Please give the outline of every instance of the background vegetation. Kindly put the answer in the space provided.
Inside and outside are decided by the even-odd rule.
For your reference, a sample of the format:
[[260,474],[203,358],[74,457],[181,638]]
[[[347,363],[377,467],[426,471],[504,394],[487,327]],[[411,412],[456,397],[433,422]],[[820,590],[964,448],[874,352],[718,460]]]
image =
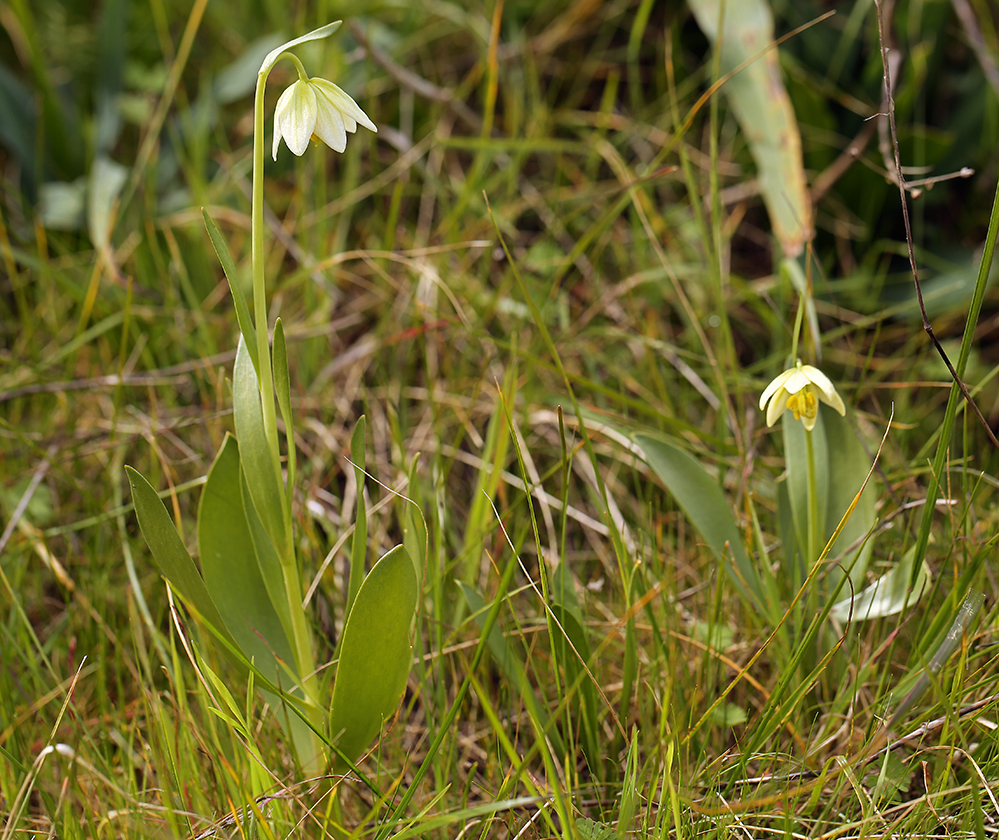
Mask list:
[[[746,140],[722,93],[693,108],[718,74],[710,46],[685,4],[674,2],[369,3],[136,3],[15,0],[0,5],[0,257],[0,511],[0,837],[400,837],[981,836],[996,830],[995,646],[996,453],[964,412],[950,447],[926,560],[930,588],[902,613],[868,622],[824,623],[816,642],[800,609],[781,624],[750,606],[674,498],[635,453],[630,434],[656,433],[692,454],[726,495],[754,564],[784,576],[779,500],[784,445],[756,409],[761,390],[786,364],[799,297],[780,268]],[[296,515],[313,621],[332,649],[340,627],[357,493],[367,494],[369,558],[402,540],[409,497],[426,513],[430,550],[408,691],[397,719],[362,766],[366,779],[308,780],[296,771],[273,714],[224,661],[215,661],[198,625],[170,600],[134,524],[123,465],[145,473],[190,535],[202,480],[232,418],[227,387],[238,332],[227,288],[200,218],[205,206],[244,265],[248,258],[251,87],[262,56],[278,42],[342,16],[347,24],[331,43],[302,53],[309,69],[350,91],[380,128],[351,138],[344,156],[323,148],[268,164],[269,293],[288,330],[302,475]],[[896,186],[889,181],[877,126],[883,80],[873,3],[772,2],[779,36],[834,8],[835,14],[781,44],[779,61],[796,112],[816,215],[813,276],[825,371],[837,384],[871,457],[894,415],[872,484],[876,513],[870,580],[895,567],[915,543],[951,381],[919,325]],[[912,202],[915,244],[937,336],[953,351],[964,329],[997,180],[999,20],[987,2],[897,2],[890,32],[904,58],[895,95],[902,162],[927,178],[971,168],[974,174],[933,184]],[[996,296],[988,292],[965,377],[989,423],[999,423]],[[943,668],[924,672],[969,590],[986,596]],[[346,458],[358,417],[367,416],[367,481],[360,487]],[[199,678],[189,658],[196,647],[227,680],[233,706]],[[264,798],[250,788],[250,765],[260,762],[274,783]],[[922,673],[926,694],[883,727]]]

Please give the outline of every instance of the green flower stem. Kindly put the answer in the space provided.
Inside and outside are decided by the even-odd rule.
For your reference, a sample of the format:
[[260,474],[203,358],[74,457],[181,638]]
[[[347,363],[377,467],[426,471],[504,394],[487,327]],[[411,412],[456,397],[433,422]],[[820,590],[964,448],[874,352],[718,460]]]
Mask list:
[[[266,79],[270,68],[260,70],[255,93],[252,177],[251,217],[251,264],[253,303],[257,342],[258,376],[261,394],[264,431],[272,459],[277,469],[277,475],[281,476],[272,369],[269,341],[269,329],[267,313],[264,263],[263,184],[264,148],[264,96]],[[283,562],[289,558],[282,557]]]
[[[258,73],[254,104],[254,125],[251,210],[251,262],[254,312],[259,369],[257,373],[260,386],[264,431],[277,477],[282,475],[277,429],[273,376],[269,339],[264,262],[263,192],[264,145],[264,96],[266,80],[272,66],[273,61]],[[289,494],[281,493],[283,511],[288,539],[279,549],[293,635],[292,641],[298,673],[302,680],[307,702],[317,705],[317,686],[312,650],[311,635],[301,601],[302,593],[294,549]],[[280,57],[290,58],[302,74],[305,70],[300,61],[290,53],[283,53]]]
[[280,55],[277,60],[283,58],[292,62],[295,66],[300,80],[305,81],[309,81],[309,77],[302,63],[297,56],[289,52],[285,52]]

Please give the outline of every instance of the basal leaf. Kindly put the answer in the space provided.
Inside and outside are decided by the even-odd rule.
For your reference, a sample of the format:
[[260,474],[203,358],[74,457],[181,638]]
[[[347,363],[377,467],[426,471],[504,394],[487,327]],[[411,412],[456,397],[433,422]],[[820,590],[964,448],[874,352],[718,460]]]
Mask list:
[[209,473],[200,501],[198,521],[198,543],[205,584],[233,636],[247,657],[252,657],[258,668],[274,682],[289,687],[289,674],[278,665],[279,658],[294,671],[295,661],[288,634],[291,630],[283,625],[280,615],[287,612],[287,602],[274,605],[260,570],[253,541],[244,511],[240,482],[239,450],[235,438],[227,436]]
[[718,484],[690,454],[663,440],[644,434],[639,434],[634,437],[645,454],[645,460],[662,481],[703,539],[725,563],[726,570],[736,584],[737,591],[744,593],[753,606],[769,615],[770,609],[762,584],[743,547],[741,534],[727,500]]
[[257,514],[282,560],[289,550],[289,536],[284,512],[285,500],[284,485],[265,432],[258,379],[250,357],[245,338],[241,336],[238,346],[233,379],[234,418],[237,437],[240,443],[240,460]]
[[413,562],[418,581],[418,591],[422,592],[423,582],[429,548],[427,528],[422,513],[418,491],[417,469],[419,454],[410,467],[407,488],[408,499],[399,499],[404,508],[403,517],[403,543]]
[[161,572],[175,590],[211,625],[225,638],[235,643],[195,564],[183,543],[171,518],[156,492],[140,473],[132,468],[126,467],[137,517],[142,534]]
[[[823,414],[828,453],[828,486],[826,522],[827,536],[833,531],[863,485],[870,470],[871,460],[847,419],[830,410],[824,410]],[[876,524],[876,495],[872,480],[867,485],[832,549],[830,557],[835,557],[865,537]],[[872,540],[868,540],[842,558],[841,563],[848,570],[854,586],[859,586],[864,581],[874,545]],[[830,588],[834,586],[842,573],[838,565],[830,569]]]
[[356,760],[395,711],[404,691],[412,660],[410,633],[417,600],[417,583],[412,562],[402,545],[392,549],[375,564],[362,583],[344,628],[331,703],[330,733],[334,741],[350,760]]
[[930,577],[926,563],[921,564],[916,580],[916,584],[910,591],[909,584],[912,579],[912,566],[915,556],[914,548],[910,548],[899,563],[880,578],[853,597],[844,599],[833,606],[830,613],[831,617],[841,622],[851,619],[856,622],[894,615],[915,604],[926,590]]
[[[818,557],[808,555],[808,527],[809,507],[808,484],[808,465],[806,432],[801,422],[794,419],[790,412],[785,412],[781,420],[787,473],[786,485],[793,518],[797,544],[806,569],[810,567]],[[816,468],[816,486],[818,497],[818,509],[820,518],[818,534],[824,547],[827,530],[825,517],[828,505],[828,490],[829,474],[828,470],[829,452],[826,442],[825,427],[825,418],[833,412],[826,412],[821,405],[811,435]]]
[[702,31],[720,51],[721,72],[726,73],[734,70],[747,60],[754,60],[726,82],[723,89],[745,137],[757,166],[759,184],[773,229],[786,257],[794,257],[801,253],[812,227],[812,213],[804,171],[799,130],[793,108],[781,77],[777,50],[763,50],[774,41],[774,21],[769,2],[762,0],[687,0]]

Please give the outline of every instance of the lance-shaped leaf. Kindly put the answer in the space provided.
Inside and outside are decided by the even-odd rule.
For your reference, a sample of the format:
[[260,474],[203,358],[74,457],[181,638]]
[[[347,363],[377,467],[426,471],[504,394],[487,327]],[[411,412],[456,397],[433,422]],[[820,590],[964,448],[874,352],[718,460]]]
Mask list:
[[799,130],[791,102],[781,78],[776,48],[764,51],[774,40],[774,24],[772,12],[766,0],[687,0],[702,30],[720,52],[721,72],[727,73],[752,60],[724,84],[724,90],[757,165],[760,188],[775,234],[786,257],[794,257],[802,253],[804,242],[811,236],[811,208],[804,171]]
[[344,628],[331,705],[330,733],[340,750],[353,762],[357,759],[397,708],[404,691],[412,660],[410,632],[417,601],[417,581],[412,562],[402,545],[389,551],[373,566],[360,587]]
[[279,659],[294,671],[295,659],[281,615],[287,613],[286,598],[274,604],[262,574],[244,509],[240,483],[239,449],[235,438],[227,435],[208,476],[200,501],[198,523],[198,542],[205,584],[228,628],[246,656],[253,659],[258,667],[269,679],[288,688],[292,680],[279,664]]
[[766,615],[770,614],[769,602],[756,570],[747,557],[734,516],[718,484],[692,456],[666,441],[639,433],[634,438],[645,454],[645,460],[662,481],[704,540],[724,562],[726,570],[736,584],[737,591],[745,593],[752,604]]
[[225,623],[223,618],[165,507],[156,492],[144,477],[131,467],[126,466],[139,527],[160,571],[182,598],[196,610],[221,636],[237,646]]
[[258,379],[245,340],[241,335],[238,346],[233,379],[234,419],[237,437],[240,443],[240,459],[256,512],[282,560],[288,556],[289,536],[285,513],[286,496],[279,465],[275,463],[265,430]]

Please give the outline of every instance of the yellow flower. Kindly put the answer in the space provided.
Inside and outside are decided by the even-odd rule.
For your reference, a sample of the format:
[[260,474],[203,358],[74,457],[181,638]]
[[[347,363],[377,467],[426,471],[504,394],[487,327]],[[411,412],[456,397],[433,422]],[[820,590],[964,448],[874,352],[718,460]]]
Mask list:
[[761,396],[760,403],[761,411],[766,406],[767,427],[772,426],[779,416],[787,409],[791,410],[796,420],[800,420],[809,432],[815,427],[819,400],[830,406],[842,415],[845,415],[845,406],[832,383],[827,376],[815,367],[802,364],[799,359],[794,367],[786,370],[776,377],[767,387]]
[[355,133],[358,123],[377,133],[377,127],[349,95],[333,83],[321,78],[299,79],[282,93],[276,105],[272,153],[275,160],[282,137],[292,152],[300,157],[305,152],[311,139],[321,140],[337,152],[344,152],[347,132]]

